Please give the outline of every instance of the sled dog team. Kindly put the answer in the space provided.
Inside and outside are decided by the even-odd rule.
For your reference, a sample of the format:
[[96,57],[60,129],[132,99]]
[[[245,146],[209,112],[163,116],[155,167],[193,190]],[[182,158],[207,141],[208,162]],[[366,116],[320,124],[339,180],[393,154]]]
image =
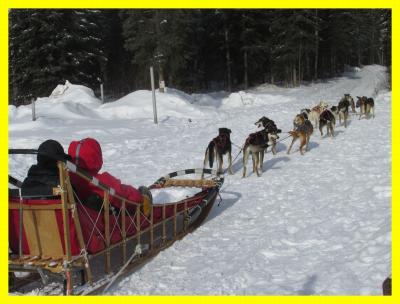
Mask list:
[[[293,121],[293,129],[287,133],[292,137],[292,141],[287,151],[289,155],[293,145],[296,140],[300,140],[299,152],[303,155],[307,151],[310,138],[313,132],[314,128],[319,128],[322,137],[324,128],[326,127],[326,132],[327,136],[334,137],[334,129],[337,121],[346,128],[350,106],[352,113],[356,113],[356,108],[360,108],[359,113],[359,120],[363,117],[368,118],[372,115],[373,119],[375,117],[374,106],[374,100],[365,96],[361,97],[357,96],[357,102],[348,94],[344,94],[337,106],[333,106],[329,107],[328,103],[322,101],[317,105],[310,109],[303,109],[295,117]],[[259,128],[263,128],[262,130],[251,134],[247,137],[241,151],[243,151],[243,173],[242,178],[246,177],[246,167],[250,153],[252,156],[253,172],[260,176],[263,171],[263,164],[264,154],[267,148],[271,145],[271,150],[274,155],[276,154],[276,143],[279,138],[278,134],[282,132],[276,125],[274,121],[264,116],[254,123]],[[215,157],[217,161],[217,174],[221,174],[223,165],[223,155],[227,154],[228,158],[228,170],[229,174],[233,174],[232,169],[232,143],[230,139],[231,130],[227,128],[219,128],[218,136],[211,140],[205,152],[203,167],[208,163],[212,169]]]

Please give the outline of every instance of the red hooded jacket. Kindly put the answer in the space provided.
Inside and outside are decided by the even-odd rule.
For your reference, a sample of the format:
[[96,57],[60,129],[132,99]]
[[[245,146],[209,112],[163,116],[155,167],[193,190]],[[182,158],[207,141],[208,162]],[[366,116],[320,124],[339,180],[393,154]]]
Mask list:
[[[94,138],[86,138],[79,141],[74,141],[70,143],[68,150],[68,154],[72,157],[72,161],[80,168],[85,170],[100,181],[103,184],[114,189],[117,194],[130,200],[135,202],[142,203],[143,198],[140,192],[135,188],[131,186],[122,184],[120,180],[116,178],[107,172],[99,173],[103,163],[101,147],[99,143]],[[84,200],[91,195],[95,193],[104,198],[104,191],[75,174],[71,174],[71,183],[75,188],[80,198]],[[110,195],[110,203],[117,208],[121,208],[121,201],[118,199]],[[136,207],[126,204],[127,209],[133,211]]]

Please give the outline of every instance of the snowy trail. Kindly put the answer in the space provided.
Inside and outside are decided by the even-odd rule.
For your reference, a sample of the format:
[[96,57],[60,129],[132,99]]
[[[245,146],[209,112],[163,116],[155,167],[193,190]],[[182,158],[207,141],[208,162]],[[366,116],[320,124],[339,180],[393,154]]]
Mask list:
[[[89,136],[97,138],[101,143],[104,155],[103,169],[134,185],[149,184],[166,173],[186,168],[201,167],[205,148],[220,127],[232,128],[232,142],[242,146],[247,135],[256,130],[254,122],[264,115],[274,120],[283,131],[292,129],[292,120],[302,107],[310,107],[323,100],[335,105],[344,94],[373,96],[376,104],[376,119],[359,119],[353,115],[347,129],[337,125],[334,139],[323,137],[315,129],[310,144],[310,150],[301,156],[296,143],[290,155],[286,155],[289,139],[279,143],[277,155],[266,154],[262,176],[258,177],[248,169],[248,178],[242,179],[242,154],[234,162],[234,175],[227,175],[221,193],[223,200],[219,206],[215,205],[204,225],[157,256],[132,275],[122,280],[110,290],[109,294],[174,294],[239,295],[243,294],[286,295],[320,294],[325,295],[380,295],[383,279],[391,272],[391,93],[383,90],[385,82],[385,69],[379,66],[367,66],[360,70],[329,81],[290,89],[267,86],[222,96],[213,108],[208,102],[215,97],[203,96],[193,97],[173,91],[171,99],[157,95],[160,104],[159,125],[153,124],[147,108],[141,112],[142,103],[150,101],[150,93],[138,92],[115,104],[99,105],[67,103],[63,108],[74,109],[64,114],[57,113],[44,103],[39,110],[40,119],[36,122],[28,122],[29,108],[10,109],[9,143],[12,148],[34,148],[42,141],[49,138],[58,139],[66,149],[71,140]],[[19,166],[10,161],[10,172],[16,172],[22,178],[31,163],[19,158]],[[233,157],[240,149],[233,147]]]

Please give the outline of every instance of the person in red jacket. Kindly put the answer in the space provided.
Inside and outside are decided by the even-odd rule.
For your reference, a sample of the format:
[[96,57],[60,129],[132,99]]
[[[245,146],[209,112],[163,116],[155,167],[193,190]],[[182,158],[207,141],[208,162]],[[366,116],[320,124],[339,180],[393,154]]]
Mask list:
[[[134,188],[133,186],[122,184],[120,180],[116,178],[107,172],[99,173],[103,163],[102,152],[100,145],[94,138],[86,138],[79,141],[72,141],[69,146],[68,153],[77,167],[86,171],[101,182],[103,184],[114,189],[116,194],[131,201],[143,204],[143,209],[145,214],[148,215],[151,207],[152,199],[151,193],[148,188],[143,186],[138,189]],[[71,174],[71,182],[77,192],[80,199],[90,205],[94,200],[101,205],[104,194],[103,190],[75,174]],[[110,204],[117,208],[121,208],[123,202],[110,194]],[[126,207],[128,211],[135,211],[135,206],[134,205],[127,203]]]

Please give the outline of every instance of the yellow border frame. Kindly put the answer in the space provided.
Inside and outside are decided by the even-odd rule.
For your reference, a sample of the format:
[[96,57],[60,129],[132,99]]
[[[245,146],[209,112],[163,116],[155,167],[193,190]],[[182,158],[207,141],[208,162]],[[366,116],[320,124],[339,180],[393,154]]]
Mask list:
[[[398,92],[397,88],[399,73],[399,63],[396,56],[400,56],[399,42],[400,2],[395,0],[327,0],[323,1],[311,0],[284,0],[276,1],[248,0],[244,1],[232,0],[228,2],[223,0],[175,0],[171,2],[157,0],[140,2],[125,0],[72,0],[64,1],[42,0],[2,0],[0,4],[0,81],[1,85],[0,94],[2,105],[0,128],[1,132],[0,143],[3,153],[0,154],[0,162],[2,171],[1,182],[4,186],[0,189],[1,201],[0,223],[4,223],[0,232],[0,303],[29,301],[41,303],[45,302],[50,303],[54,301],[54,297],[8,297],[8,276],[6,271],[8,263],[8,238],[7,234],[8,220],[7,204],[8,194],[5,187],[8,168],[8,121],[8,112],[5,107],[8,102],[8,9],[13,8],[147,8],[245,8],[392,8],[392,99],[397,100]],[[392,151],[393,155],[392,176],[392,243],[393,297],[361,296],[253,296],[189,297],[185,296],[173,297],[162,296],[140,297],[126,297],[122,300],[171,303],[185,303],[189,301],[193,304],[199,304],[205,301],[239,303],[243,301],[250,302],[278,301],[285,303],[311,302],[342,303],[400,303],[398,276],[399,262],[394,257],[398,258],[399,230],[398,218],[399,210],[398,204],[393,204],[398,196],[396,185],[398,174],[398,165],[397,161],[400,144],[400,140],[396,137],[399,125],[398,120],[392,119]],[[107,303],[114,300],[120,300],[107,297],[62,297],[55,300],[60,302],[72,301],[76,303],[83,303],[89,301],[103,302]],[[392,102],[393,109],[392,118],[396,117],[400,114],[398,104]]]

